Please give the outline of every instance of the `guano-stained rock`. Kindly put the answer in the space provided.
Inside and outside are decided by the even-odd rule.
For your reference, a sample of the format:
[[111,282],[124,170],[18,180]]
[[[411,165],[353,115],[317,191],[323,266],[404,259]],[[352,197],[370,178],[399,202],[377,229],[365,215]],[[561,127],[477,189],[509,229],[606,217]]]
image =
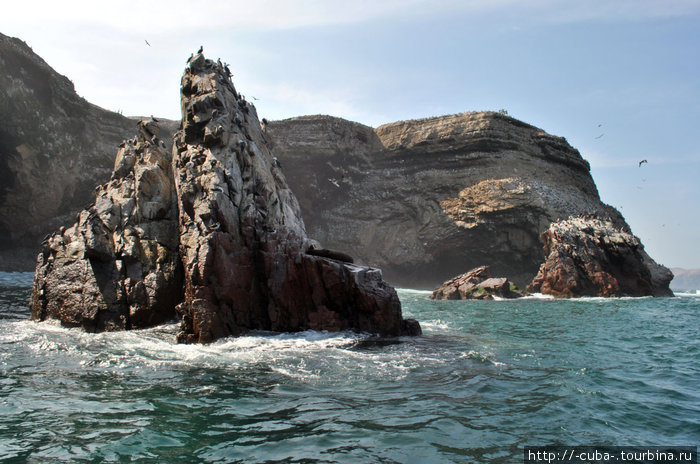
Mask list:
[[545,261],[541,266],[539,272],[526,290],[562,297],[597,296],[611,297],[628,296],[673,296],[669,284],[674,275],[669,270],[653,261],[647,254],[638,238],[609,220],[592,217],[573,217],[553,224],[541,235],[544,245]]
[[175,317],[175,307],[182,299],[182,272],[178,252],[177,215],[169,153],[164,142],[156,137],[157,129],[153,121],[139,123],[139,136],[122,143],[116,157],[114,171],[110,181],[96,188],[95,202],[88,208],[79,213],[75,224],[68,228],[62,228],[45,240],[38,258],[30,306],[33,320],[43,320],[49,318],[59,319],[64,325],[82,327],[89,331],[125,330],[153,326]]
[[289,189],[277,162],[271,155],[254,106],[235,90],[224,65],[206,59],[200,52],[189,60],[181,84],[183,121],[174,144],[173,167],[179,205],[180,246],[185,275],[185,300],[178,308],[184,320],[179,340],[185,342],[208,342],[224,336],[240,334],[250,330],[295,331],[308,329],[333,331],[351,329],[387,335],[419,334],[418,322],[402,320],[400,303],[395,291],[383,281],[380,270],[357,266],[330,256],[320,256],[307,253],[310,248],[319,249],[318,244],[307,237],[296,198]]

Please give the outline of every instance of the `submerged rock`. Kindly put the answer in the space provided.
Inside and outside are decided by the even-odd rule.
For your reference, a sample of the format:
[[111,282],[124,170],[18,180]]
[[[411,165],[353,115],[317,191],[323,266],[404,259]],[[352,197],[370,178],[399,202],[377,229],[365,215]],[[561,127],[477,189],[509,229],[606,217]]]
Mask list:
[[173,167],[178,201],[181,256],[185,273],[185,301],[178,307],[184,321],[178,339],[184,342],[208,342],[224,336],[240,334],[253,329],[280,331],[351,329],[387,335],[419,334],[418,322],[402,320],[400,303],[394,289],[384,282],[379,270],[354,265],[336,255],[314,253],[317,243],[307,238],[298,203],[288,186],[277,161],[272,157],[254,106],[235,90],[224,65],[207,59],[200,53],[191,58],[182,79],[181,92],[183,120],[174,145]]
[[95,203],[79,213],[75,223],[69,228],[62,228],[44,241],[38,259],[30,305],[33,320],[54,318],[69,326],[80,326],[90,331],[120,330],[146,327],[161,323],[175,316],[175,307],[182,299],[182,271],[178,253],[177,212],[170,163],[170,156],[163,142],[154,135],[157,131],[154,122],[141,121],[137,138],[123,142],[118,152],[111,181],[96,188]]
[[609,220],[592,217],[576,217],[554,223],[541,236],[546,257],[537,275],[528,287],[528,291],[563,297],[594,296],[614,297],[619,296],[673,296],[669,284],[674,275],[666,268],[656,263],[647,255],[639,239],[628,231],[621,229]]
[[466,273],[453,278],[445,282],[431,294],[430,298],[444,300],[477,299],[493,299],[495,296],[503,298],[517,298],[523,296],[523,293],[511,282],[506,277],[495,278],[491,276],[491,270],[489,266],[481,266]]

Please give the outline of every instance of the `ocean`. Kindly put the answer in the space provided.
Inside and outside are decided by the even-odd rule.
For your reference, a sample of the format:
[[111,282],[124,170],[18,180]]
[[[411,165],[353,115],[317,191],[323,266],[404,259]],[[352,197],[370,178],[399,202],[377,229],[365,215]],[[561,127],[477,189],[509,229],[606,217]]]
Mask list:
[[700,444],[700,294],[694,291],[667,298],[635,298],[558,300],[534,298],[506,301],[430,301],[428,291],[398,290],[405,316],[419,319],[425,334],[420,337],[381,339],[366,334],[307,332],[291,334],[255,333],[206,345],[176,345],[177,323],[141,331],[95,334],[27,320],[32,273],[0,273],[0,462],[283,463],[522,463],[524,445],[584,445],[695,446]]

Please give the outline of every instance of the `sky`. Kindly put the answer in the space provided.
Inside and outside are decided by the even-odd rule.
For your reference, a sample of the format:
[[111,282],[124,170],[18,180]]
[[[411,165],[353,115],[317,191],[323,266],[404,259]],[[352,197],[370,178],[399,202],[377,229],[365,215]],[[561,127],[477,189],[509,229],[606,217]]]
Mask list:
[[0,33],[22,39],[55,70],[71,79],[80,95],[96,105],[128,115],[152,115],[179,120],[179,83],[187,58],[202,45],[206,56],[229,63],[236,88],[256,104],[259,116],[272,120],[311,114],[330,114],[376,127],[389,122],[472,111],[506,109],[510,115],[568,140],[587,160],[603,201],[619,209],[654,260],[669,267],[700,268],[700,0],[386,0],[130,1],[62,1],[6,2],[0,17]]

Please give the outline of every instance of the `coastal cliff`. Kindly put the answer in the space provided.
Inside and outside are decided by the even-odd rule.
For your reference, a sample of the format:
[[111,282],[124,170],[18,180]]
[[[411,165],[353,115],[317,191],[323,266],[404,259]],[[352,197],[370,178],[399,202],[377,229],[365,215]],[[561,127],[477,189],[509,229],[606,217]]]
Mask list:
[[[57,73],[21,40],[0,34],[0,143],[0,270],[33,270],[39,244],[45,235],[61,226],[72,222],[77,212],[93,199],[95,186],[105,182],[110,178],[116,146],[135,132],[137,121],[91,104],[78,95],[69,79]],[[162,124],[164,133],[175,129]],[[167,134],[164,139],[169,147],[171,139]]]
[[281,162],[291,188],[297,195],[309,232],[329,247],[346,250],[361,262],[383,268],[387,279],[397,285],[431,288],[453,276],[486,264],[497,275],[504,275],[522,288],[536,275],[543,258],[540,235],[556,219],[587,213],[609,218],[619,227],[629,228],[618,211],[601,202],[587,162],[564,138],[550,135],[540,129],[500,113],[476,112],[394,123],[374,128],[328,116],[311,116],[269,122],[265,131],[274,143],[273,153]]

